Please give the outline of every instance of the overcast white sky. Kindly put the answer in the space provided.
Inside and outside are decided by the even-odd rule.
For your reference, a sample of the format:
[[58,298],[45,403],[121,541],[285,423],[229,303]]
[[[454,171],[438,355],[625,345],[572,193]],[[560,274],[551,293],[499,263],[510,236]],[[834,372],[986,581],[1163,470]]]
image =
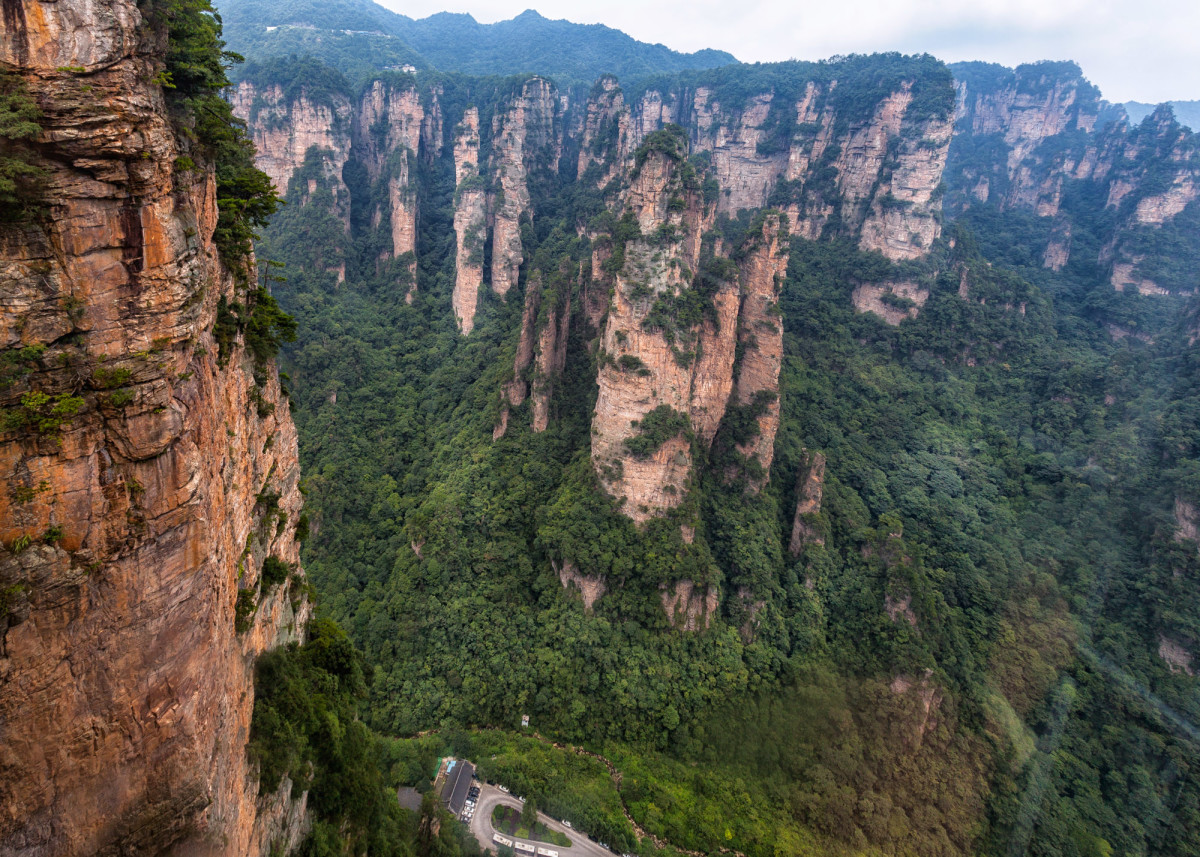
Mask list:
[[604,23],[636,38],[686,52],[708,47],[727,50],[743,61],[818,59],[835,54],[896,50],[908,53],[929,52],[947,61],[978,59],[1012,65],[1040,59],[1074,59],[1111,102],[1200,99],[1200,0],[891,0],[824,0],[809,3],[778,0],[406,0],[379,0],[383,5],[416,19],[441,11],[466,12],[485,23],[510,18],[531,7],[545,16],[583,23]]

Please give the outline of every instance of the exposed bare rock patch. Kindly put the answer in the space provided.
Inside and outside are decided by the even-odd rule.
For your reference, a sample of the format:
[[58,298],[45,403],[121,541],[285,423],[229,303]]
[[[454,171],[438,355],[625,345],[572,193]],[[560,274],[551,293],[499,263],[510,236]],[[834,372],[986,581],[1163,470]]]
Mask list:
[[884,607],[885,611],[891,620],[897,623],[904,621],[914,628],[918,627],[918,619],[911,605],[912,599],[911,594],[905,593],[896,596],[889,594],[885,596]]
[[916,318],[920,309],[929,298],[929,291],[916,283],[910,282],[898,281],[878,284],[863,284],[857,287],[852,294],[852,301],[858,312],[870,312],[879,316],[889,325],[896,326],[906,319]]
[[663,607],[672,627],[679,630],[694,632],[706,629],[718,607],[719,594],[715,587],[702,587],[689,580],[682,580],[669,587],[665,583],[660,594]]
[[806,451],[803,455],[802,465],[797,474],[797,503],[793,520],[793,526],[789,549],[792,556],[798,556],[806,544],[823,545],[824,541],[815,524],[815,520],[821,509],[826,460],[823,453]]
[[563,588],[568,589],[573,588],[579,592],[586,612],[591,613],[596,603],[608,590],[604,578],[599,575],[583,575],[570,561],[564,561],[560,564],[552,560],[552,565],[558,575]]
[[1159,640],[1158,653],[1161,659],[1167,663],[1171,672],[1181,672],[1189,676],[1194,676],[1195,672],[1193,668],[1193,656],[1191,652],[1179,643],[1164,636],[1160,635]]

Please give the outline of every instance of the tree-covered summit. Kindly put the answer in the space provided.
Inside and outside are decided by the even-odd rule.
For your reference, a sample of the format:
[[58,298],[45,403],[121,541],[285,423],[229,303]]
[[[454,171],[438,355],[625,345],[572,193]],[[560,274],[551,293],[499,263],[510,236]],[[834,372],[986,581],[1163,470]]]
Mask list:
[[311,54],[356,80],[382,68],[406,66],[477,75],[545,74],[563,83],[590,83],[604,72],[629,79],[662,72],[716,67],[737,61],[731,54],[713,49],[683,54],[660,44],[646,44],[610,27],[549,19],[530,9],[508,21],[483,25],[467,14],[439,13],[423,19],[405,17],[368,0],[295,0],[224,0],[219,4],[225,23],[225,35],[233,49],[253,58]]

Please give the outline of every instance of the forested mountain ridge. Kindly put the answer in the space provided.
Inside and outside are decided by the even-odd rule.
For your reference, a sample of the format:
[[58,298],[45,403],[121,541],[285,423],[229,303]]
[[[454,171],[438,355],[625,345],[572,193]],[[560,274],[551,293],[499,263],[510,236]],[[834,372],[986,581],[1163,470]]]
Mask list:
[[[1115,290],[1135,289],[1146,294],[1195,291],[1200,282],[1190,261],[1200,250],[1200,235],[1191,205],[1200,195],[1200,138],[1175,121],[1170,109],[1164,105],[1131,128],[1120,108],[1107,104],[1074,63],[1038,63],[1018,67],[1015,71],[980,63],[953,65],[959,88],[957,131],[946,182],[950,212],[972,220],[1008,211],[1034,214],[1041,261],[1051,269],[1077,268],[1086,277],[1103,268]],[[969,212],[983,205],[987,213]]]
[[[1117,264],[1160,264],[1169,253],[1127,262],[1131,237],[1168,236],[1196,212],[1195,200],[1160,207],[1162,224],[1138,222],[1142,200],[1182,197],[1194,138],[1178,126],[1102,124],[1075,69],[1024,69],[973,82],[929,58],[883,56],[687,72],[632,84],[606,77],[582,94],[543,77],[473,78],[430,73],[377,75],[357,86],[297,60],[249,68],[235,102],[291,203],[268,230],[263,252],[288,264],[277,296],[300,320],[299,343],[287,353],[316,532],[305,559],[322,595],[376,668],[368,717],[382,731],[405,734],[443,724],[469,749],[473,740],[454,726],[513,726],[528,713],[541,730],[600,749],[623,766],[621,792],[638,823],[681,848],[733,847],[750,854],[891,850],[901,853],[1154,853],[1195,849],[1198,786],[1188,722],[1195,722],[1196,549],[1188,543],[1196,437],[1186,281],[1159,276],[1160,289],[1114,288]],[[536,761],[504,761],[527,789],[622,849],[636,844],[622,813]],[[393,778],[419,783],[431,740],[399,743]],[[1075,179],[1059,151],[1115,153],[1108,174]],[[1069,215],[1076,237],[1063,267],[1044,264],[1053,227]],[[1041,189],[1048,179],[1063,186],[1058,210],[1010,187]],[[981,103],[1003,105],[992,128],[962,118]],[[1117,175],[1128,189],[1123,205],[1106,204]],[[970,192],[984,173],[995,190],[985,202]]]
[[370,0],[287,0],[224,0],[219,5],[225,24],[225,36],[231,48],[257,60],[294,55],[313,55],[357,81],[381,69],[406,65],[474,75],[540,73],[555,77],[563,84],[590,83],[601,74],[610,73],[629,78],[663,72],[714,67],[737,61],[725,51],[703,50],[690,54],[673,51],[660,44],[645,44],[602,24],[582,25],[563,20],[550,20],[530,9],[510,20],[482,25],[466,14],[440,13],[418,21],[396,13]]

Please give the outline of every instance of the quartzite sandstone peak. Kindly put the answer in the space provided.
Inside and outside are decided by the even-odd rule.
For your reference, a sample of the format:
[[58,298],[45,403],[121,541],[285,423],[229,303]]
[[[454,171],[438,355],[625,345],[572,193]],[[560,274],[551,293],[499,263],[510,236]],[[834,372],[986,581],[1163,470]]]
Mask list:
[[[1175,122],[1167,106],[1130,128],[1122,109],[1106,103],[1073,63],[1034,63],[1012,70],[980,63],[964,63],[953,67],[958,78],[958,101],[953,144],[946,174],[948,207],[956,217],[975,206],[1030,212],[1046,223],[1045,247],[1038,250],[1044,267],[1060,272],[1082,253],[1080,264],[1101,266],[1115,290],[1134,289],[1147,296],[1195,291],[1199,282],[1191,275],[1167,277],[1142,269],[1153,233],[1195,232],[1184,215],[1200,198],[1200,137]],[[1195,253],[1194,241],[1187,250],[1177,246],[1170,255],[1178,257]]]
[[277,795],[258,796],[257,774],[245,756],[253,699],[253,667],[257,654],[300,636],[310,607],[292,580],[262,591],[247,630],[234,630],[239,589],[255,593],[264,557],[298,561],[293,531],[300,509],[296,432],[273,370],[256,382],[240,345],[223,367],[211,332],[219,299],[238,288],[211,241],[217,217],[213,170],[184,171],[157,77],[164,48],[132,0],[62,0],[6,4],[0,61],[21,76],[44,114],[36,151],[46,175],[44,215],[0,226],[0,343],[7,350],[45,346],[1,395],[5,409],[30,406],[28,395],[80,396],[83,405],[59,428],[7,430],[0,437],[0,590],[6,594],[0,620],[0,854],[152,853],[254,855],[295,846],[304,825],[304,800],[286,780]]

